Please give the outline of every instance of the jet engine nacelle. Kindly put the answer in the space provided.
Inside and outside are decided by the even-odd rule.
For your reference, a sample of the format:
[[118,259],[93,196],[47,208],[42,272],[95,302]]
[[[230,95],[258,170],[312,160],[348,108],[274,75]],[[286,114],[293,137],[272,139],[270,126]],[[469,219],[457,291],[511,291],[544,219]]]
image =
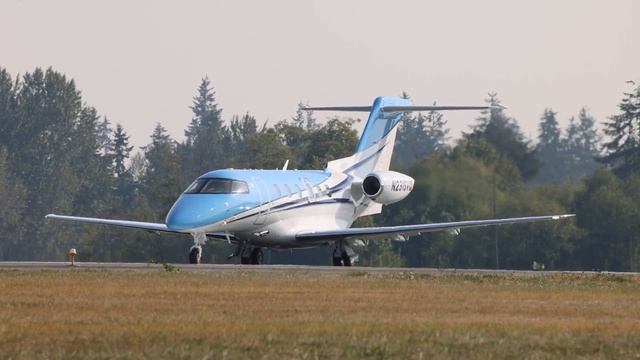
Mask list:
[[412,191],[414,184],[414,179],[406,175],[397,172],[389,171],[376,171],[367,175],[362,182],[362,191],[371,200],[384,205],[395,203],[405,198]]

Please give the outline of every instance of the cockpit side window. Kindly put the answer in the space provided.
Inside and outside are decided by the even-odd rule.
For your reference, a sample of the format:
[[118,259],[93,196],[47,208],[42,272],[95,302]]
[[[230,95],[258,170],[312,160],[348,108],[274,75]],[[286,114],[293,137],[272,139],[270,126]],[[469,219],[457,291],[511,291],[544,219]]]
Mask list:
[[203,186],[206,182],[208,180],[204,179],[197,179],[199,180],[195,180],[184,192],[184,193],[189,194],[198,193]]
[[194,194],[198,193],[203,194],[249,194],[249,189],[247,184],[245,181],[217,178],[211,178],[209,179],[198,179],[188,187],[185,191],[186,194]]
[[232,183],[231,189],[231,193],[238,194],[247,194],[249,193],[249,189],[247,183],[243,181],[233,180]]

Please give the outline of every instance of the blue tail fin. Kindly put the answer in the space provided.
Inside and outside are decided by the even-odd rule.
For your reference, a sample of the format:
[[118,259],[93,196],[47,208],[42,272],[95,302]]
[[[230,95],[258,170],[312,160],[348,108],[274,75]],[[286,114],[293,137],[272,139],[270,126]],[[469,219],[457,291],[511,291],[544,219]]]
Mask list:
[[395,97],[378,97],[374,100],[368,120],[362,134],[358,145],[356,149],[356,153],[362,152],[374,144],[387,135],[397,125],[401,118],[403,112],[395,111],[383,111],[383,107],[396,106],[411,106],[411,101],[407,99]]

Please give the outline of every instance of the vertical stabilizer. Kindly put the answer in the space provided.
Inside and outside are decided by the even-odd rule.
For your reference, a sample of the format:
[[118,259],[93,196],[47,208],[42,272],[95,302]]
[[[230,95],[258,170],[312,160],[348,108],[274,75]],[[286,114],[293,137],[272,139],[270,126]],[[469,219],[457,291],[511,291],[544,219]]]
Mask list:
[[355,179],[361,179],[374,170],[383,171],[389,169],[396,136],[398,124],[402,116],[403,111],[386,111],[385,108],[402,107],[412,106],[410,100],[396,97],[379,97],[374,100],[373,104],[370,108],[370,113],[354,155],[347,158],[339,159],[329,162],[326,168],[331,171],[340,171],[352,176]]

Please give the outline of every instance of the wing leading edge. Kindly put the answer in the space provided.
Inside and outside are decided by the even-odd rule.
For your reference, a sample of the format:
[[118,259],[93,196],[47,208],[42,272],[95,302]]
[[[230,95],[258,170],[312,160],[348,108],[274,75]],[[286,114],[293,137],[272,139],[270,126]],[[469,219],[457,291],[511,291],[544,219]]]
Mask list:
[[564,215],[536,216],[499,219],[481,220],[440,223],[408,225],[382,227],[350,228],[337,230],[305,232],[296,234],[296,239],[303,242],[332,241],[346,239],[370,239],[374,240],[387,239],[393,239],[399,237],[406,238],[426,232],[430,232],[466,228],[519,223],[534,222],[557,220],[574,217],[576,214],[566,214]]
[[165,224],[145,222],[121,220],[108,219],[84,217],[71,216],[51,214],[49,214],[44,217],[47,219],[82,222],[89,223],[124,227],[135,228],[151,231],[173,232],[176,233],[178,232],[170,230]]
[[[142,222],[136,221],[120,220],[96,218],[71,216],[51,214],[45,216],[46,219],[81,222],[96,224],[133,228],[156,232],[182,233],[182,232],[169,229],[165,224],[159,223]],[[207,237],[223,240],[229,238],[233,240],[236,240],[233,235],[222,233],[206,233]]]

